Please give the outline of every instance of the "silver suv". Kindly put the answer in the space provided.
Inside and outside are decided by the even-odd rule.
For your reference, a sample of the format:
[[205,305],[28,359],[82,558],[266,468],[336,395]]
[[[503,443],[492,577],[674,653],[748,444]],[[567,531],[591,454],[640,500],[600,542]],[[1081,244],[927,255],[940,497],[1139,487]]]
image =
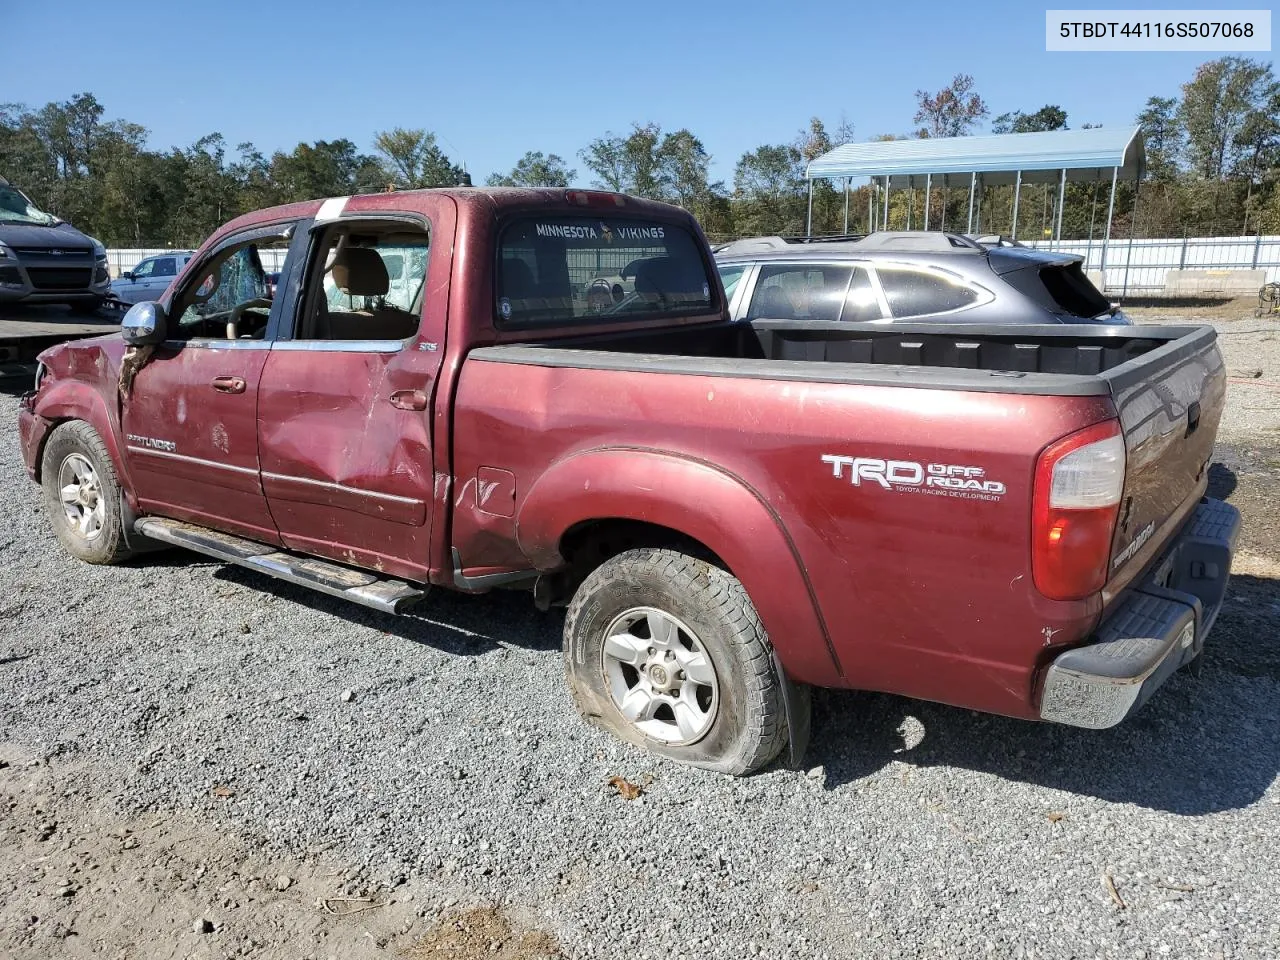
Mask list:
[[115,299],[128,304],[159,300],[171,282],[182,270],[193,255],[194,251],[172,251],[145,258],[130,270],[122,273],[120,277],[110,283],[110,292]]
[[715,249],[715,257],[734,319],[803,319],[887,323],[908,318],[942,322],[997,324],[1091,323],[1126,324],[1130,322],[1085,276],[1078,256],[1043,252],[1005,243],[987,245],[961,235],[932,232],[877,232],[862,238],[827,241],[762,237],[735,241]]

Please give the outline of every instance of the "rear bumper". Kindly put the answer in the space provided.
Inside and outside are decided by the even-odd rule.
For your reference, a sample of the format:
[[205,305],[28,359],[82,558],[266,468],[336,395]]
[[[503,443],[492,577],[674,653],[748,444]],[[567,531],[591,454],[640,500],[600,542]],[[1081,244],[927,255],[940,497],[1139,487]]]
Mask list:
[[1112,727],[1133,714],[1176,670],[1199,654],[1223,602],[1240,521],[1239,512],[1227,503],[1205,497],[1151,573],[1101,623],[1092,643],[1060,653],[1047,670],[1041,699],[1040,716],[1044,720],[1093,729]]

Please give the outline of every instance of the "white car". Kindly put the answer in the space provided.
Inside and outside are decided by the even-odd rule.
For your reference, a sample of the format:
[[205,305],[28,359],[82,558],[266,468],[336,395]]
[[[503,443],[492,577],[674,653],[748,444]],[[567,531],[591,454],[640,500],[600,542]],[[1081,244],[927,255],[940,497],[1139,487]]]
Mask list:
[[194,255],[194,251],[172,251],[145,258],[132,269],[111,282],[110,289],[111,295],[118,300],[129,304],[158,300],[173,279]]

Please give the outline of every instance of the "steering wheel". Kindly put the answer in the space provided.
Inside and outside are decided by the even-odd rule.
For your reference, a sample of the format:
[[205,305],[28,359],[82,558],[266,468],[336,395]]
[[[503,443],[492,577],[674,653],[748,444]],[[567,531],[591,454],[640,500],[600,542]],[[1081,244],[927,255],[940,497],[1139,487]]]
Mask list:
[[270,299],[260,298],[255,298],[236,305],[230,312],[226,326],[226,335],[228,339],[238,339],[238,331],[240,319],[246,310],[265,307],[269,309],[273,303]]

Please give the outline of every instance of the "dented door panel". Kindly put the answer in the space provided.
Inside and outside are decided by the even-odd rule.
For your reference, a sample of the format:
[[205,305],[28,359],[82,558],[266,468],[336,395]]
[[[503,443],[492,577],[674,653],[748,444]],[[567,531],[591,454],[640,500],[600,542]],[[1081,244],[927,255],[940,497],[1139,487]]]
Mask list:
[[271,412],[259,422],[263,486],[285,546],[400,576],[426,580],[426,542],[432,463],[428,412],[402,410],[389,401],[396,390],[429,388],[433,373],[426,353],[407,349],[393,354],[273,349],[264,376],[263,409]]

